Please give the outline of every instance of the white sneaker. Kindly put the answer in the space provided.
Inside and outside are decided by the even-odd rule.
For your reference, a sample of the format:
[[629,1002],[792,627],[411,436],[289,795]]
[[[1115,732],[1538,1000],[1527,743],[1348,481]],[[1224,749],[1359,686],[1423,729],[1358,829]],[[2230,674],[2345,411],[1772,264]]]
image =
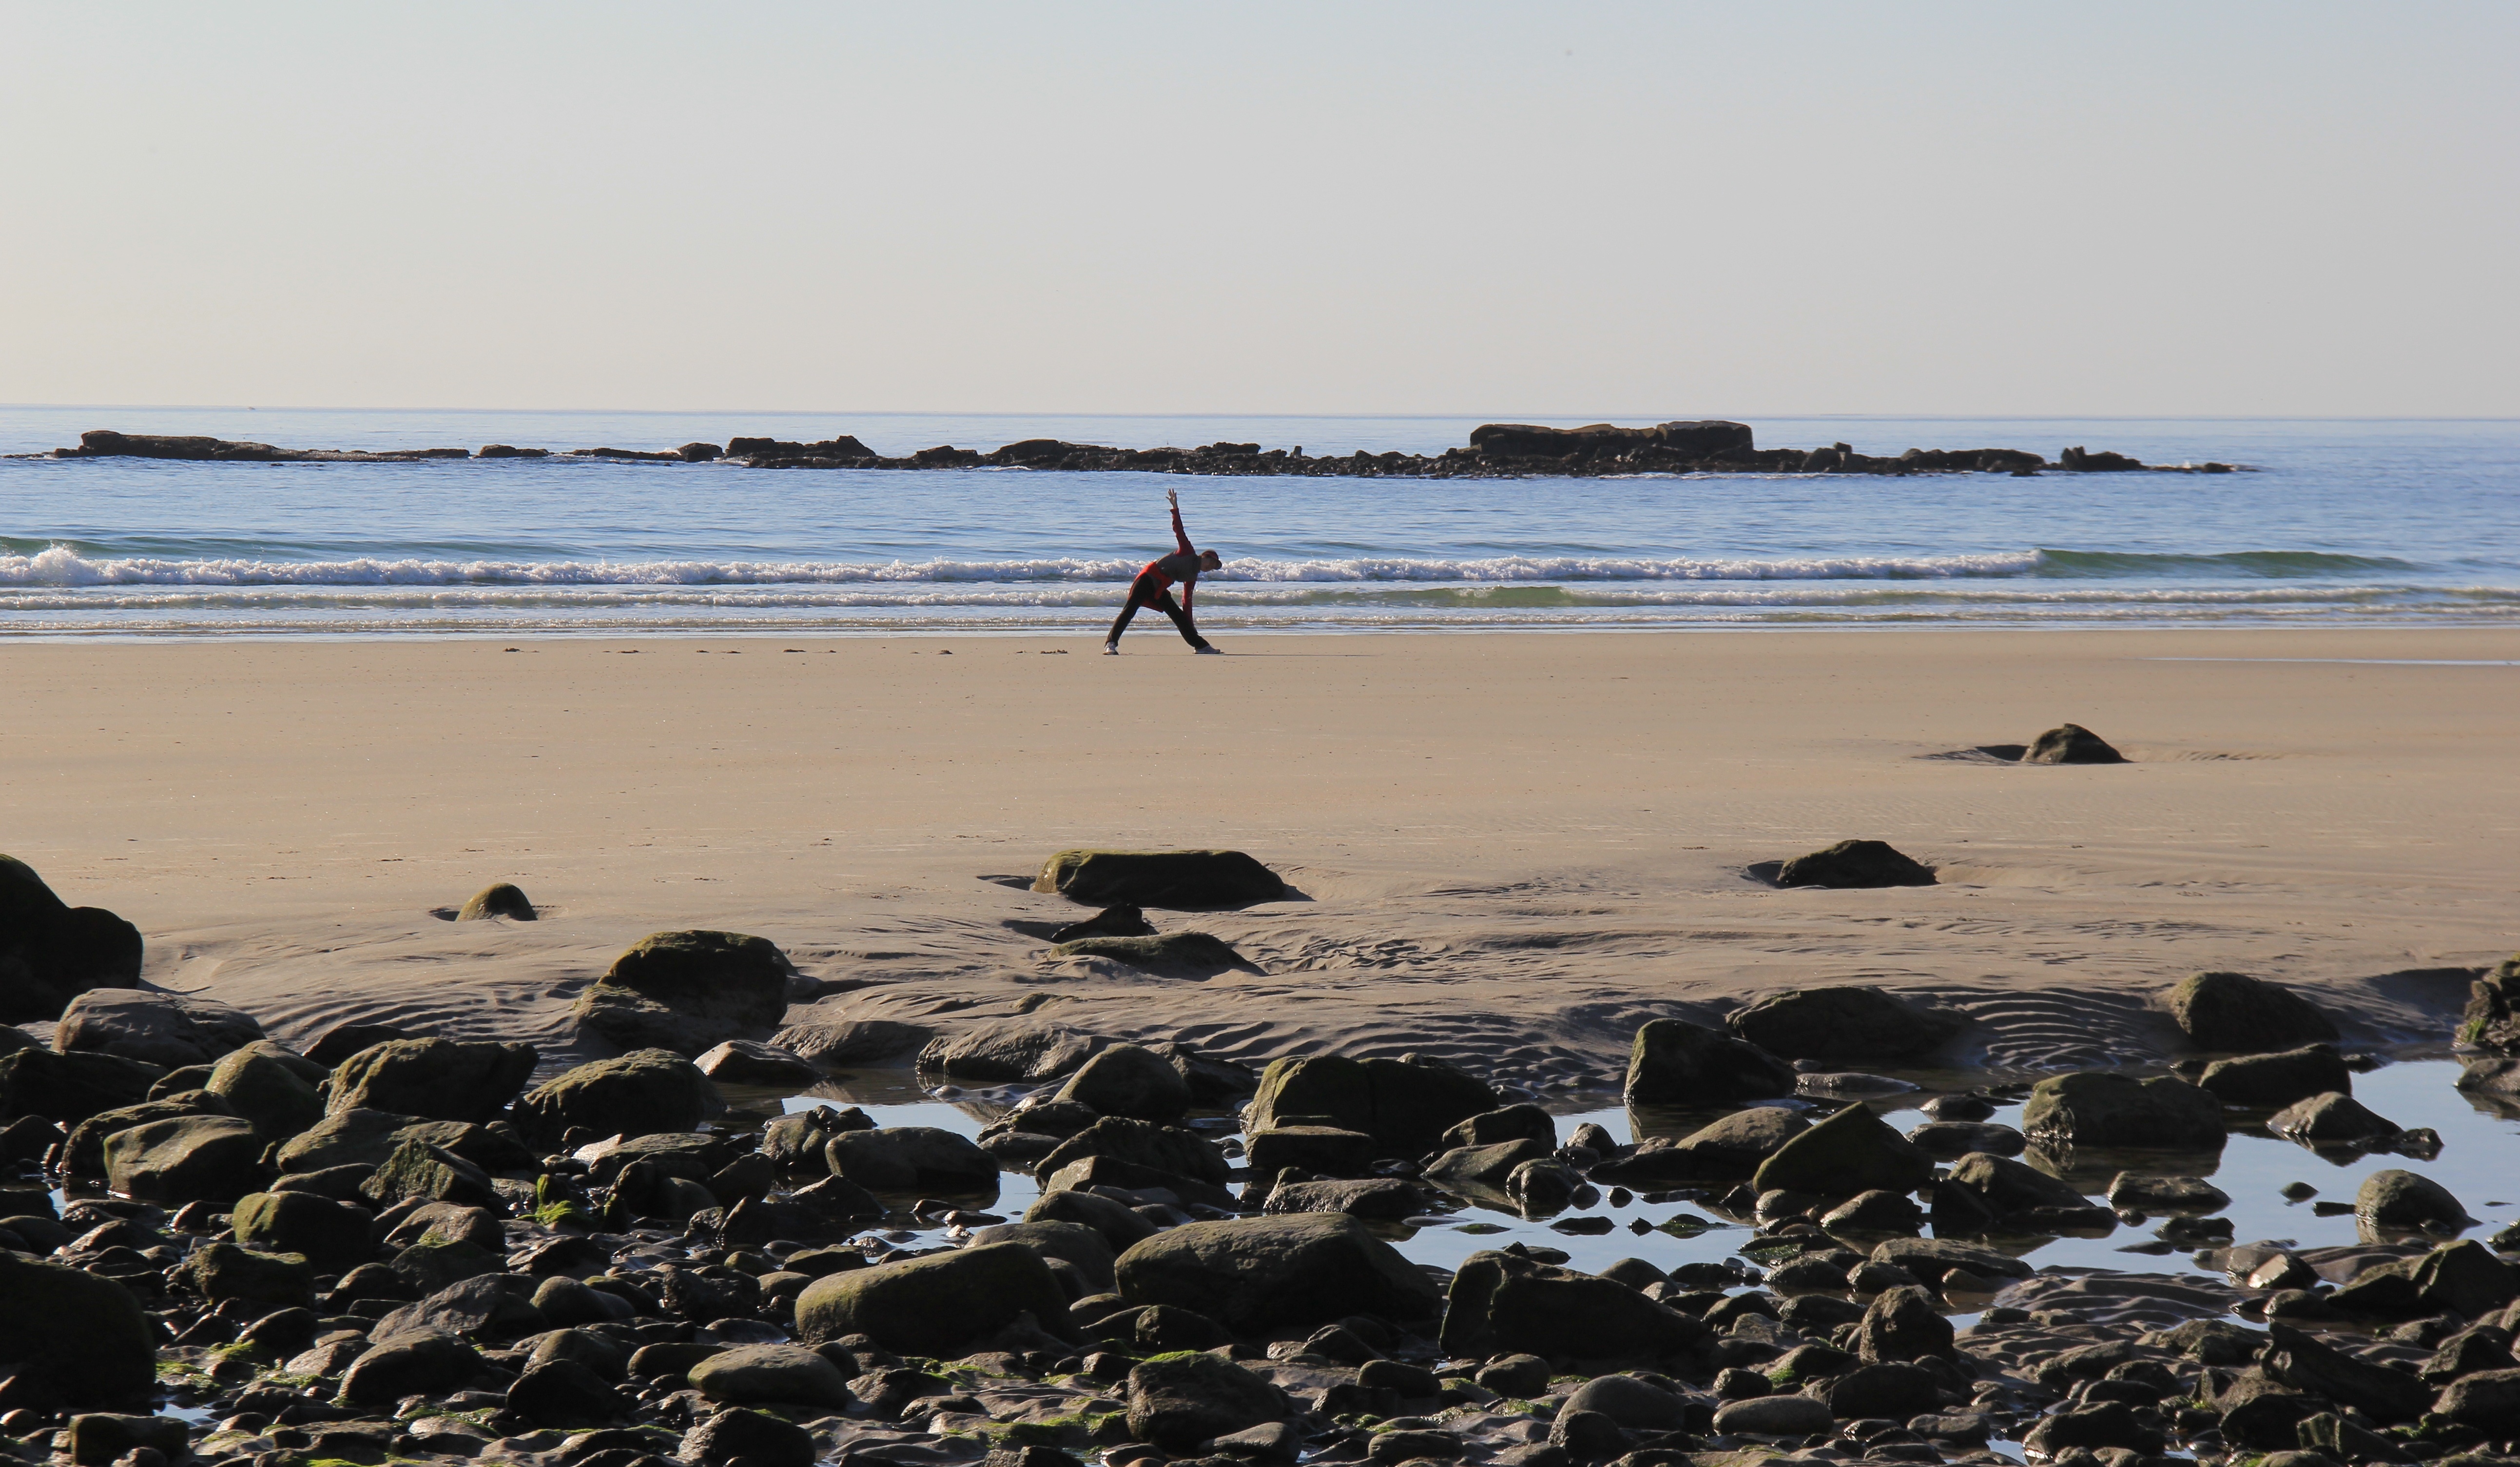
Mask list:
[[1211,645],[1206,645],[1194,649],[1194,653],[1198,655],[1222,655],[1221,650]]
[[1112,656],[1118,655],[1118,649],[1116,639],[1105,642],[1103,649],[1103,655]]

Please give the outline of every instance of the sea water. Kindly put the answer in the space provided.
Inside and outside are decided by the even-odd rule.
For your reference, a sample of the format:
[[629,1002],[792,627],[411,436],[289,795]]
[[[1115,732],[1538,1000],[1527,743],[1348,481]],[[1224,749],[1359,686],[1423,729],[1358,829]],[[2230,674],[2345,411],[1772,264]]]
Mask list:
[[[1232,478],[1007,469],[789,471],[560,458],[341,465],[0,458],[0,634],[20,636],[1095,632],[1144,561],[1171,549],[1162,490],[1180,490],[1192,538],[1228,558],[1197,589],[1201,623],[1223,632],[1932,625],[2475,625],[2520,619],[2520,422],[1757,419],[1761,445],[1847,443],[1873,455],[1919,447],[2108,448],[2159,464],[2233,463],[2236,474],[1853,476],[1653,475],[1604,479]],[[1330,453],[1443,450],[1483,419],[515,413],[29,407],[0,409],[0,453],[41,453],[94,428],[242,438],[292,447],[667,447],[744,435],[810,440],[852,433],[882,454],[1050,436],[1134,447],[1234,441]]]

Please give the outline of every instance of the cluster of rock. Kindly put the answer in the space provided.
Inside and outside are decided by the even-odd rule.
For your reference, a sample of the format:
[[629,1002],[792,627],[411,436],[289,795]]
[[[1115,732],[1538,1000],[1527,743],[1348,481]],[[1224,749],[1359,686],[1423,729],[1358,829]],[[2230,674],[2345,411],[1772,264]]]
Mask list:
[[[1646,473],[1781,473],[1897,475],[1961,473],[2231,472],[2228,464],[2157,466],[2113,452],[2068,447],[2053,461],[2021,449],[1907,450],[1897,457],[1864,455],[1843,442],[1814,449],[1756,447],[1748,425],[1723,421],[1680,421],[1636,428],[1602,424],[1571,429],[1507,424],[1487,424],[1471,432],[1468,444],[1431,455],[1364,451],[1328,457],[1225,440],[1199,447],[1121,448],[1043,438],[1020,440],[987,452],[942,444],[901,457],[880,456],[852,435],[811,442],[739,436],[722,445],[698,441],[659,451],[602,447],[568,450],[557,456],[630,461],[698,463],[726,460],[759,468],[897,470],[993,468],[1244,476],[1462,478],[1547,476],[1594,477]],[[552,450],[492,443],[475,451],[459,448],[377,451],[286,449],[263,443],[101,431],[83,433],[80,446],[52,450],[56,458],[136,457],[239,462],[404,462],[442,459],[549,458]]]

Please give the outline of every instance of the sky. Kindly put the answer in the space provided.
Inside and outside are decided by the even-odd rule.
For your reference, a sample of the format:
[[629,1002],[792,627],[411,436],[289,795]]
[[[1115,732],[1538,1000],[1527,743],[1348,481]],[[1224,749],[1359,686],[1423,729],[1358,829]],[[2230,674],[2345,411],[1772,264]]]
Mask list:
[[2520,416],[2520,5],[2494,3],[1719,4],[0,4],[0,402],[294,406],[1699,417],[1806,414]]

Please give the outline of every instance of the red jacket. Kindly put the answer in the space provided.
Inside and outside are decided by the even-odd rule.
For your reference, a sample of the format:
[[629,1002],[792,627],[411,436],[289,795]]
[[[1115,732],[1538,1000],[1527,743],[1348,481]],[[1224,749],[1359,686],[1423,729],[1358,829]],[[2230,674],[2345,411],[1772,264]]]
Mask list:
[[1177,504],[1172,511],[1172,524],[1178,547],[1175,553],[1149,562],[1141,572],[1140,578],[1151,577],[1167,588],[1179,580],[1183,585],[1182,603],[1186,612],[1192,605],[1197,575],[1201,569],[1199,554],[1188,538]]

